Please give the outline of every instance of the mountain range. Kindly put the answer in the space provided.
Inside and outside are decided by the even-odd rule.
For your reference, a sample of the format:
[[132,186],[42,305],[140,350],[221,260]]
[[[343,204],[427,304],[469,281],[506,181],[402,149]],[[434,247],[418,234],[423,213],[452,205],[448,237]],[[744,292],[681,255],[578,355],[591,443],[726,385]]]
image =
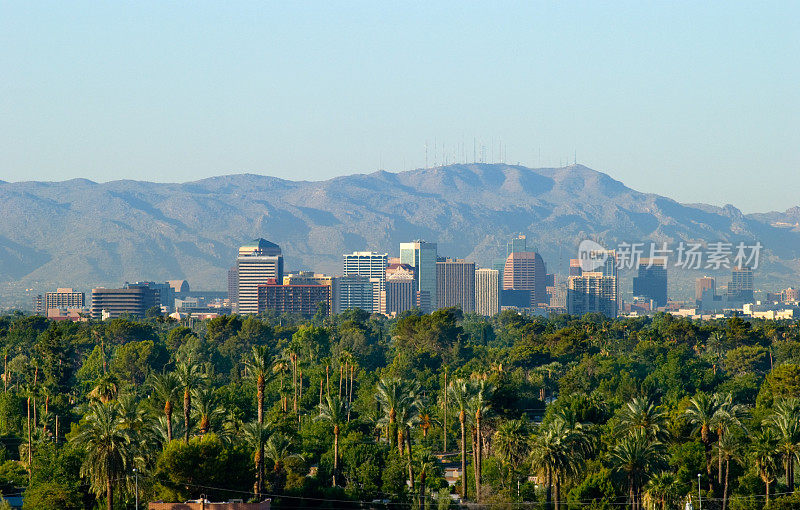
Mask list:
[[[515,233],[527,234],[529,248],[541,252],[551,272],[565,274],[581,239],[592,238],[611,248],[622,242],[760,242],[764,247],[756,277],[756,288],[774,290],[795,284],[800,268],[800,206],[781,212],[744,214],[732,205],[682,204],[667,197],[635,191],[605,174],[580,165],[534,169],[508,164],[465,164],[392,173],[385,171],[344,176],[322,181],[293,181],[253,174],[228,175],[179,184],[123,180],[101,183],[80,179],[57,182],[0,182],[0,306],[19,305],[28,295],[68,285],[88,292],[94,286],[117,286],[126,281],[188,279],[193,289],[225,290],[227,269],[233,264],[238,245],[261,236],[282,246],[287,270],[308,269],[333,273],[340,271],[342,253],[369,250],[397,255],[399,242],[420,239],[438,242],[440,255],[471,259],[484,266],[505,255],[505,241]],[[680,298],[691,297],[694,279],[704,272],[670,268],[670,294]],[[714,273],[724,285],[729,277],[729,270]]]

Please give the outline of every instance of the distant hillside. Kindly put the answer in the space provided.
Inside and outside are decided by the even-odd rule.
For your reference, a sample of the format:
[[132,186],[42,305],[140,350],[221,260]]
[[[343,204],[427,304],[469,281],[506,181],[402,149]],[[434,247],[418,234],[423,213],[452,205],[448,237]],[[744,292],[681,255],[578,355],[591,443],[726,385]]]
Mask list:
[[[613,246],[620,241],[759,240],[765,247],[768,260],[757,276],[757,282],[776,287],[796,283],[800,246],[800,229],[791,226],[800,220],[800,208],[762,214],[744,215],[733,206],[683,205],[665,197],[637,192],[606,175],[578,164],[563,168],[532,169],[505,164],[470,164],[392,173],[355,174],[319,182],[296,182],[258,175],[229,175],[176,185],[124,180],[100,184],[86,181],[0,183],[0,279],[4,304],[28,287],[40,292],[57,286],[72,286],[83,289],[141,279],[159,280],[187,278],[194,289],[225,289],[227,268],[232,264],[238,244],[260,236],[282,245],[287,269],[310,268],[331,272],[339,271],[341,254],[355,250],[373,250],[397,254],[399,242],[419,238],[438,242],[442,254],[469,258],[485,265],[504,254],[506,238],[517,231],[528,234],[529,245],[542,253],[550,271],[564,273],[580,239],[590,236]],[[695,273],[671,271],[671,294],[688,296]],[[723,272],[720,285],[729,278]]]

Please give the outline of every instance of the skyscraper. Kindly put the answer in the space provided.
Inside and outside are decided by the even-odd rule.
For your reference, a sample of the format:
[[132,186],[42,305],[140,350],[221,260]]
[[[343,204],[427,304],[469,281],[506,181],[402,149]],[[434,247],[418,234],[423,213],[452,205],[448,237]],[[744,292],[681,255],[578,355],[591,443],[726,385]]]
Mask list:
[[387,274],[385,285],[385,290],[381,292],[381,303],[380,312],[385,315],[396,315],[416,307],[416,300],[415,283],[413,271],[395,271]]
[[380,294],[384,289],[386,277],[386,270],[388,258],[388,253],[381,254],[374,252],[354,252],[350,254],[343,255],[343,272],[344,276],[365,276],[374,280],[375,287],[373,297],[373,310],[378,311],[380,304]]
[[522,252],[527,252],[527,246],[526,235],[518,234],[510,239],[507,243],[507,247],[506,256],[507,257],[513,253]]
[[271,280],[266,284],[258,285],[258,309],[259,313],[269,310],[279,313],[287,313],[298,314],[308,317],[313,316],[318,310],[320,303],[324,303],[329,313],[331,309],[331,285],[315,285],[279,284],[275,280]]
[[656,307],[666,306],[668,297],[667,292],[667,276],[666,259],[661,258],[657,259],[642,258],[639,263],[637,276],[633,278],[633,295],[636,297],[642,297],[646,299],[652,300]]
[[537,252],[513,252],[507,257],[503,274],[503,290],[527,291],[531,292],[530,306],[536,306],[540,304],[549,304],[549,299],[546,292],[546,268],[543,260]]
[[237,266],[232,266],[227,272],[227,290],[228,288],[227,296],[233,308],[236,309],[235,305],[238,301],[238,270]]
[[51,309],[67,309],[84,308],[85,304],[85,294],[82,292],[77,292],[70,288],[59,288],[54,292],[46,292],[44,296],[44,313]]
[[242,314],[258,314],[258,286],[265,284],[271,279],[281,283],[283,276],[283,257],[279,246],[264,239],[257,239],[239,248],[236,267],[238,312]]
[[728,288],[727,294],[728,300],[743,303],[752,302],[754,298],[754,281],[752,268],[744,266],[740,267],[737,266],[732,269],[732,278]]
[[415,269],[415,275],[417,290],[421,295],[419,301],[425,314],[433,311],[430,309],[438,303],[437,294],[437,244],[419,240],[413,242],[400,244],[400,259],[401,263],[409,265]]
[[355,275],[338,277],[334,278],[334,289],[335,295],[333,301],[336,307],[335,312],[337,314],[352,308],[359,308],[370,313],[374,312],[373,305],[373,283],[369,277]]
[[709,293],[713,296],[716,292],[715,279],[712,277],[704,276],[696,279],[695,292],[695,298],[698,303],[702,301],[705,293]]
[[108,318],[117,318],[124,314],[129,314],[137,318],[143,318],[149,308],[160,305],[160,297],[158,289],[145,286],[130,285],[125,288],[117,289],[96,288],[92,290],[92,298],[91,313],[92,319],[101,320]]
[[589,313],[600,313],[611,318],[616,317],[618,308],[618,285],[616,276],[607,276],[598,270],[594,272],[584,272],[579,276],[569,276],[567,287],[567,310],[569,314],[578,315]]
[[461,259],[448,259],[436,262],[437,276],[437,308],[442,308],[458,306],[466,313],[474,312],[475,308],[475,264]]
[[492,316],[500,312],[500,293],[501,289],[500,274],[498,270],[485,268],[475,270],[475,311],[479,314],[485,316]]

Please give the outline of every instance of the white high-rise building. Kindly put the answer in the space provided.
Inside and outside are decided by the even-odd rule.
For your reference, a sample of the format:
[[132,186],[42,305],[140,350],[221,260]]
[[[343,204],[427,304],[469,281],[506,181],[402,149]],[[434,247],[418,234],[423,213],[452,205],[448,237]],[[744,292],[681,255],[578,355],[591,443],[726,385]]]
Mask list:
[[373,279],[374,290],[372,310],[377,311],[380,307],[380,293],[385,290],[386,272],[386,268],[388,264],[388,254],[384,253],[382,254],[374,252],[354,252],[350,254],[343,255],[343,276],[363,276]]
[[270,283],[282,284],[283,275],[283,257],[279,246],[264,239],[258,239],[239,248],[236,269],[238,283],[237,284],[238,314],[258,314],[258,286]]
[[482,268],[475,271],[475,309],[478,314],[485,316],[492,316],[500,312],[500,294],[502,286],[500,280],[500,271],[495,269]]

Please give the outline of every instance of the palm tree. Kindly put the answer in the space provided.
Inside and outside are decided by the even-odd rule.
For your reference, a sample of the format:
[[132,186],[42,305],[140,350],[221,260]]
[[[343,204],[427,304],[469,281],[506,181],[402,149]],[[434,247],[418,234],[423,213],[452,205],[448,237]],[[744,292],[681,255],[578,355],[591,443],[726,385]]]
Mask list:
[[622,438],[615,444],[610,453],[610,460],[615,469],[626,474],[629,488],[629,497],[632,510],[639,510],[641,506],[641,491],[649,475],[663,459],[661,444],[653,440],[642,430],[638,430]]
[[197,387],[192,392],[194,403],[195,401],[194,411],[197,416],[197,420],[200,434],[204,435],[209,432],[213,421],[224,415],[224,410],[219,407],[219,399],[213,388],[203,387]]
[[531,444],[531,460],[533,469],[538,473],[544,473],[547,487],[546,498],[547,508],[553,500],[556,510],[560,508],[561,492],[561,484],[567,477],[576,475],[581,469],[584,463],[586,455],[590,448],[587,436],[579,426],[573,427],[560,417],[556,417],[549,424],[541,426]]
[[667,414],[647,398],[636,397],[623,406],[619,413],[618,435],[620,436],[629,434],[637,430],[641,430],[652,439],[662,441],[666,439],[668,435],[667,423]]
[[750,447],[750,459],[757,471],[760,477],[765,484],[765,503],[769,504],[770,484],[774,481],[777,469],[777,463],[774,461],[779,451],[778,441],[773,431],[769,428],[763,429],[754,437]]
[[383,414],[381,422],[386,425],[387,440],[390,442],[390,446],[394,446],[394,443],[396,435],[395,430],[398,407],[405,398],[403,382],[396,378],[381,378],[376,385],[376,399],[380,406],[381,413]]
[[266,459],[270,459],[273,463],[273,471],[277,473],[283,470],[286,461],[295,458],[302,458],[300,455],[292,453],[293,442],[289,437],[281,433],[276,433],[271,435],[265,444],[264,450]]
[[689,406],[685,411],[685,415],[694,427],[694,433],[699,433],[701,440],[704,444],[706,456],[706,467],[710,485],[712,483],[711,453],[711,439],[710,434],[716,425],[720,399],[715,396],[708,395],[704,393],[699,393],[689,401]]
[[258,423],[264,424],[264,394],[266,382],[272,372],[273,357],[270,353],[266,346],[253,346],[251,356],[246,360],[245,364],[249,374],[256,382],[257,398],[257,415]]
[[676,506],[675,502],[679,496],[675,491],[675,486],[677,482],[675,474],[670,472],[662,472],[652,477],[645,487],[646,495],[652,502],[654,506],[659,503],[662,510],[666,510],[668,506],[672,508]]
[[471,397],[469,401],[469,408],[474,418],[475,436],[475,464],[474,468],[476,488],[476,500],[480,501],[480,489],[482,474],[482,446],[483,444],[481,427],[483,415],[489,411],[490,407],[489,400],[493,391],[493,387],[483,379],[480,379],[472,384]]
[[166,420],[167,442],[171,442],[173,438],[173,431],[172,414],[175,402],[178,398],[180,390],[180,382],[174,373],[165,373],[161,374],[155,374],[150,377],[150,386],[153,392],[153,396],[159,403],[164,402],[163,411]]
[[527,439],[528,433],[525,424],[522,420],[508,420],[500,423],[498,428],[494,435],[492,444],[494,451],[500,459],[502,464],[509,470],[509,475],[516,470],[528,454],[529,446]]
[[414,478],[412,456],[411,430],[419,422],[419,410],[421,406],[420,389],[419,383],[410,381],[406,381],[401,384],[402,388],[403,396],[402,400],[398,403],[398,407],[396,415],[396,421],[398,436],[398,449],[401,456],[405,449],[407,452],[407,461],[409,478],[412,491],[414,488]]
[[789,492],[794,492],[794,467],[795,461],[800,455],[800,400],[796,398],[788,398],[781,401],[775,406],[773,414],[767,417],[764,423],[774,431],[778,439],[779,448],[783,457],[783,461]]
[[243,425],[242,430],[243,436],[247,443],[254,451],[253,457],[255,466],[256,478],[254,485],[254,493],[259,495],[263,492],[264,482],[264,450],[268,435],[265,426],[261,423],[255,421]]
[[91,489],[100,500],[105,493],[107,510],[111,510],[113,503],[113,491],[115,486],[120,486],[120,480],[127,478],[133,463],[133,458],[131,444],[132,440],[128,430],[122,426],[118,414],[118,404],[112,402],[107,404],[101,403],[91,403],[89,412],[85,416],[73,441],[86,449],[87,454],[80,468],[80,474],[89,479]]
[[451,382],[448,388],[449,403],[457,410],[460,425],[461,451],[461,471],[462,475],[461,498],[465,500],[467,496],[466,463],[466,415],[471,395],[471,388],[462,378]]
[[738,460],[740,456],[741,442],[737,437],[731,434],[726,434],[717,442],[717,449],[718,457],[723,459],[725,467],[722,510],[726,510],[727,504],[729,483],[730,461],[733,460]]
[[193,390],[201,384],[205,377],[201,371],[199,365],[190,360],[190,361],[179,363],[176,368],[176,375],[183,390],[183,402],[184,424],[185,428],[184,435],[184,442],[188,444],[191,426],[190,418],[192,409],[191,404],[191,398]]
[[320,410],[319,415],[314,419],[327,422],[332,425],[333,431],[334,456],[333,477],[333,486],[337,486],[337,476],[339,465],[339,439],[341,427],[347,422],[348,403],[334,395],[327,394],[322,404],[320,404]]
[[118,392],[118,379],[112,374],[104,374],[98,378],[93,388],[88,395],[92,399],[97,400],[103,403],[107,403],[114,399]]
[[418,508],[422,509],[425,508],[426,493],[427,487],[427,480],[428,474],[435,470],[439,467],[439,459],[429,450],[426,449],[419,452],[416,462],[419,472],[419,481],[420,479],[418,500]]
[[[728,393],[723,395],[717,394],[714,396],[717,401],[718,408],[713,417],[712,423],[717,434],[717,438],[718,442],[730,433],[732,428],[741,428],[742,424],[740,420],[745,411],[744,406],[732,403],[732,394]],[[720,486],[723,481],[723,459],[718,450],[718,474],[717,482]]]

